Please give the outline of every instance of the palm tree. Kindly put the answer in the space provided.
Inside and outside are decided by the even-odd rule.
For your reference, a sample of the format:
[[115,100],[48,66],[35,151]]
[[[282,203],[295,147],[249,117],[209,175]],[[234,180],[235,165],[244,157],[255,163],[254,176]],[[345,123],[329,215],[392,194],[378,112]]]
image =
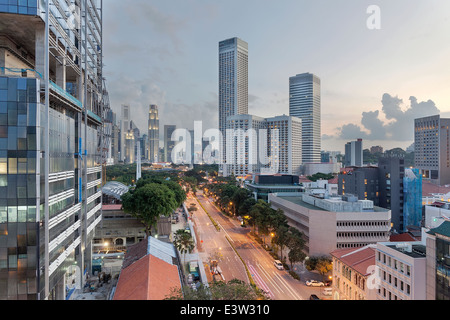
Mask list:
[[183,266],[185,262],[185,254],[187,253],[191,253],[195,247],[195,245],[191,234],[185,230],[181,229],[180,229],[175,232],[174,239],[174,244],[178,251],[183,254]]

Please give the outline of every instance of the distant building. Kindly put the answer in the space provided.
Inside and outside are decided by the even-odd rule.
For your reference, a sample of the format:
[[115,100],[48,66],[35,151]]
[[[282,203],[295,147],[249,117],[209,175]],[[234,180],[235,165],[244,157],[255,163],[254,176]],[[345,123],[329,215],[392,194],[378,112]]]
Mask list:
[[172,141],[172,135],[173,133],[176,129],[176,125],[165,125],[164,128],[164,161],[167,162],[172,162],[172,151],[175,146],[175,141]]
[[148,140],[146,144],[148,147],[148,154],[147,156],[150,162],[159,162],[159,143],[160,139],[159,126],[159,113],[157,105],[150,105],[149,109],[148,130]]
[[450,139],[450,119],[442,118],[438,115],[415,119],[415,130],[414,159],[415,167],[419,169],[424,181],[429,180],[434,183],[441,186],[450,184],[450,147],[449,143]]
[[302,192],[303,188],[299,183],[299,177],[295,175],[284,175],[278,174],[276,175],[254,175],[251,181],[245,184],[246,188],[251,191],[256,201],[262,199],[260,200],[268,201],[268,195],[271,193],[277,193],[278,195],[285,194],[290,194],[290,195]]
[[289,78],[289,115],[302,119],[302,163],[321,162],[321,82],[320,78],[313,74],[307,73],[303,73]]
[[372,146],[370,149],[370,153],[374,154],[375,153],[383,153],[383,147],[379,146]]
[[352,141],[347,143],[345,146],[345,155],[344,166],[356,166],[360,167],[363,166],[363,150],[362,139],[357,139],[356,141]]
[[344,168],[338,176],[339,195],[351,194],[355,195],[361,200],[373,200],[375,205],[392,210],[392,218],[393,228],[400,233],[405,231],[406,226],[404,222],[404,201],[403,180],[405,172],[404,163],[404,159],[400,157],[386,155],[379,158],[379,162],[378,166],[357,167]]
[[[226,137],[227,117],[243,114],[248,114],[248,43],[236,37],[219,41],[219,129],[222,134],[222,141],[220,145],[223,163],[227,162],[226,155]],[[221,164],[218,169],[223,172],[223,167]]]

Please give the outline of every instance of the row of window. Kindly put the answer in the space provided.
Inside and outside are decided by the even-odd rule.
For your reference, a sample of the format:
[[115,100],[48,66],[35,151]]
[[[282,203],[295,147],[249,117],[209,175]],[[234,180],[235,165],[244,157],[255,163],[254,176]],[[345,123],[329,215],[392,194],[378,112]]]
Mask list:
[[411,267],[408,265],[392,257],[378,251],[377,254],[377,261],[382,263],[387,266],[399,272],[408,276],[408,278],[411,274]]

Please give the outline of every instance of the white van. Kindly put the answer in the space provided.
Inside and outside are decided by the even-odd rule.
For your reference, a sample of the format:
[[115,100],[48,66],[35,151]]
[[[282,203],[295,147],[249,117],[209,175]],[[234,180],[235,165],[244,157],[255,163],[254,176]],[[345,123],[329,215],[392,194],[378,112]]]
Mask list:
[[322,292],[323,295],[327,296],[331,296],[332,294],[332,288],[326,287],[328,288],[324,288]]
[[277,269],[282,270],[284,269],[283,264],[282,265],[281,261],[277,260],[274,260],[274,264]]

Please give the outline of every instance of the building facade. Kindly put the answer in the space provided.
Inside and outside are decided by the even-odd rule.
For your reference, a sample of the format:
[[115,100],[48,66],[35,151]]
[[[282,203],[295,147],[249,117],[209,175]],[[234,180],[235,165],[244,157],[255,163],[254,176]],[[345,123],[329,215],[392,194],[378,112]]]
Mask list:
[[[30,0],[4,2],[0,4],[0,135],[0,236],[0,299],[13,300],[64,300],[67,295],[65,283],[68,269],[76,270],[80,276],[80,282],[84,281],[83,275],[91,273],[92,240],[96,227],[101,220],[101,196],[102,154],[101,146],[104,105],[103,97],[105,90],[102,71],[102,3],[98,1],[78,1],[71,6],[65,1],[56,0],[44,1]],[[83,283],[77,283],[78,288],[82,288]],[[80,18],[71,20],[74,15]]]
[[167,162],[172,162],[172,151],[175,146],[175,141],[172,141],[172,135],[175,130],[176,130],[176,126],[174,125],[164,125],[164,161]]
[[362,139],[357,139],[356,141],[352,141],[347,143],[345,146],[345,157],[344,166],[356,166],[360,167],[363,166],[363,152]]
[[158,105],[150,105],[149,109],[148,132],[148,158],[150,162],[159,162],[159,156],[158,158],[159,150],[159,139],[160,141],[159,132],[159,122]]
[[445,185],[450,184],[450,119],[442,118],[438,115],[415,119],[415,134],[414,151],[415,149],[414,159],[415,167],[419,169],[424,181],[428,180],[438,185]]
[[281,209],[287,218],[289,225],[296,228],[306,236],[305,253],[310,256],[330,255],[332,251],[342,248],[356,248],[382,241],[388,241],[389,237],[391,214],[390,210],[374,206],[372,201],[357,200],[356,198],[332,197],[325,199],[304,193],[289,195],[272,193],[267,197],[273,209]]
[[302,163],[315,162],[321,162],[321,83],[320,78],[315,75],[308,73],[303,73],[290,78],[289,81],[289,115],[302,119]]
[[376,263],[378,274],[378,280],[376,300],[426,300],[426,247],[420,242],[381,242],[376,244]]
[[[226,163],[226,136],[225,132],[227,125],[227,117],[242,114],[248,114],[248,44],[244,41],[236,37],[219,42],[219,129],[222,134],[221,157],[221,162]],[[223,171],[222,165],[218,170]]]
[[332,273],[333,283],[332,281],[333,300],[376,300],[376,288],[371,286],[371,277],[375,271],[375,257],[376,245],[372,244],[359,248],[351,248],[337,249],[331,253],[333,265]]

